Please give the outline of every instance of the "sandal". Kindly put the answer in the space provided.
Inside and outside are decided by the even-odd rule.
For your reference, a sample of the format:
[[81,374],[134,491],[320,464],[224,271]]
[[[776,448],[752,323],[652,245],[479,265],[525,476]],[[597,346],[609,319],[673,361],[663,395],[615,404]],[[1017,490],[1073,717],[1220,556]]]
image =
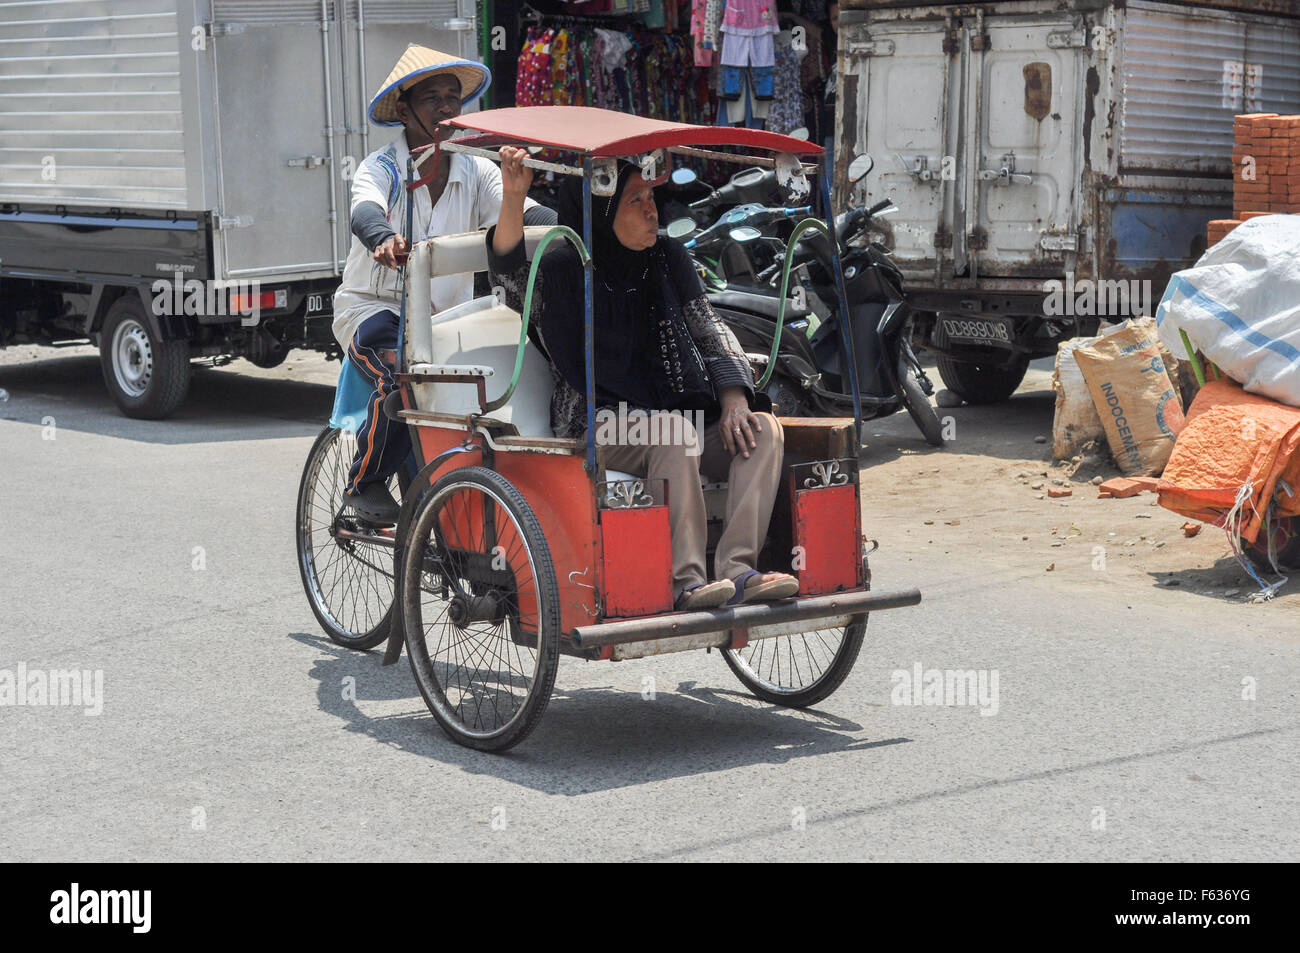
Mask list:
[[715,608],[726,604],[735,592],[734,584],[729,578],[711,582],[703,583],[683,589],[677,596],[674,606],[675,611],[697,610]]
[[731,605],[748,602],[769,601],[792,597],[798,593],[799,583],[795,577],[785,573],[775,573],[777,578],[751,586],[747,585],[751,577],[765,575],[758,570],[748,570],[734,578],[735,592],[727,604]]

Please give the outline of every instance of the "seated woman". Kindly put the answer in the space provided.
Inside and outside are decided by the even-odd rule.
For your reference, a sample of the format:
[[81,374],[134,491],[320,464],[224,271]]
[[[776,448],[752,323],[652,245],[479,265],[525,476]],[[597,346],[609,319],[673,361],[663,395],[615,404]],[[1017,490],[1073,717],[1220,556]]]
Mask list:
[[[696,609],[794,596],[798,580],[783,572],[757,573],[754,565],[765,540],[781,474],[784,436],[765,396],[755,394],[751,366],[731,331],[713,312],[687,252],[678,242],[660,237],[654,193],[634,165],[622,165],[613,197],[592,197],[593,298],[595,390],[599,407],[702,412],[705,425],[702,437],[685,421],[681,440],[668,445],[635,446],[604,441],[608,428],[596,429],[605,467],[668,481],[674,591],[677,609]],[[529,325],[538,331],[557,379],[550,416],[556,436],[583,437],[586,431],[583,267],[574,247],[557,242],[542,260]],[[487,235],[492,284],[503,288],[511,307],[521,311],[528,270],[522,242],[523,203],[533,177],[521,149],[501,148],[503,197],[498,223]],[[729,483],[723,532],[715,553],[713,582],[706,573],[707,521],[700,473]],[[580,179],[568,179],[561,194],[559,221],[582,235]]]

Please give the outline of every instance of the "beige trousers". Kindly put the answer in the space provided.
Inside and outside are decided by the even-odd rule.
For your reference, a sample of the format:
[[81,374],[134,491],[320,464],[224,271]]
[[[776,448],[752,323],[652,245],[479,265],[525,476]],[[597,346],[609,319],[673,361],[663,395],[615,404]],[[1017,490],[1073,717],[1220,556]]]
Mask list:
[[782,471],[784,436],[779,422],[769,413],[755,413],[762,428],[748,458],[739,454],[731,456],[723,445],[717,422],[704,428],[701,454],[687,455],[687,445],[695,441],[689,437],[680,444],[654,446],[602,445],[600,451],[606,467],[654,480],[667,480],[673,563],[673,594],[710,580],[706,572],[707,519],[700,479],[701,473],[712,481],[728,481],[723,533],[714,554],[715,579],[733,578],[748,569],[758,569],[755,563],[765,541]]

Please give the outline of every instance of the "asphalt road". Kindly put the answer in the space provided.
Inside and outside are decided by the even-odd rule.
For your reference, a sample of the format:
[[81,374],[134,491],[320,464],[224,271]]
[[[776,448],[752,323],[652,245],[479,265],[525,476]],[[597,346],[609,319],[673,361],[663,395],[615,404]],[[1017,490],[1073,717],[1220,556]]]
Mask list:
[[[102,671],[102,713],[38,704],[0,706],[0,856],[9,860],[853,859],[858,860],[1295,860],[1299,852],[1300,616],[1293,605],[1247,606],[1132,581],[1079,579],[999,558],[999,541],[920,551],[905,542],[900,521],[866,503],[885,546],[872,562],[878,587],[919,585],[922,605],[873,615],[855,671],[816,712],[781,711],[747,697],[717,654],[690,653],[615,664],[561,660],[555,695],[536,733],[505,757],[475,753],[450,743],[427,712],[407,666],[337,648],[320,633],[300,588],[293,535],[295,495],[303,459],[331,404],[333,365],[307,354],[270,373],[243,364],[198,373],[190,400],[173,421],[150,423],[122,418],[106,396],[93,353],[11,349],[0,362],[0,603],[0,671],[70,669]],[[997,673],[997,706],[892,704],[893,672],[935,668]],[[863,457],[866,483],[885,479],[884,463],[925,449],[909,420],[901,416],[870,425],[877,437]],[[952,500],[979,509],[978,493],[956,468],[944,478]],[[968,439],[997,441],[998,415],[969,415]],[[1034,380],[1018,407],[1050,419],[1050,399]],[[355,679],[356,701],[343,698],[346,678]]]

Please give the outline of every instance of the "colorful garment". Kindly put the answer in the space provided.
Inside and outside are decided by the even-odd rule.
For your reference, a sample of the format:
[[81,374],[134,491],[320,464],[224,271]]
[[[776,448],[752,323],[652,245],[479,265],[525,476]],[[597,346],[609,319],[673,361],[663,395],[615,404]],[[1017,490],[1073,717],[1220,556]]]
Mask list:
[[754,35],[775,33],[778,29],[774,0],[727,0],[725,12],[720,28],[722,32],[743,35]]
[[[693,41],[693,62],[696,67],[708,67],[712,65],[714,57],[714,52],[711,39],[706,46],[705,17],[708,0],[692,0],[690,31]],[[713,0],[716,8],[718,0]]]
[[780,133],[787,133],[804,125],[802,94],[800,79],[800,55],[787,43],[778,42],[775,50],[774,95],[766,126],[768,130]]

